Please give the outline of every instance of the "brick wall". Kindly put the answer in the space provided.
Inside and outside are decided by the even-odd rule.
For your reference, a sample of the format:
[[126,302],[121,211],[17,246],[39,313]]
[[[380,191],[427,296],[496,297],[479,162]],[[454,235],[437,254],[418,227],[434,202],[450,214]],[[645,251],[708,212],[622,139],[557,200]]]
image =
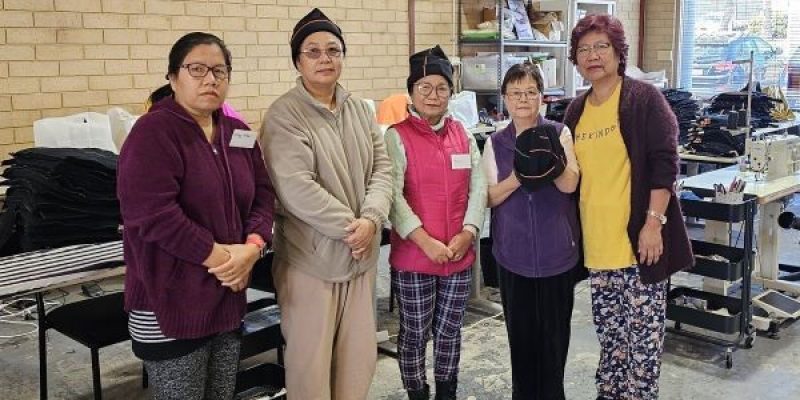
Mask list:
[[[675,66],[673,61],[677,51],[675,47],[676,0],[647,0],[646,6],[645,49],[643,61],[645,71],[666,70],[671,85],[675,85],[674,74],[674,70]],[[672,60],[659,60],[659,52],[672,52]]]
[[449,56],[458,54],[457,53],[454,29],[454,9],[452,0],[417,0],[415,6],[415,13],[416,17],[415,24],[415,50],[417,51],[431,47],[437,44],[441,45],[445,52]]
[[616,4],[616,15],[622,22],[625,30],[627,42],[629,46],[628,61],[629,65],[636,65],[638,58],[639,34],[640,0],[618,0]]
[[[319,7],[343,28],[348,49],[342,83],[361,97],[380,99],[404,89],[407,72],[408,38],[408,0],[4,0],[0,0],[0,159],[6,158],[8,153],[31,145],[33,140],[32,123],[38,119],[87,111],[105,112],[110,106],[120,106],[134,113],[142,113],[144,100],[153,89],[163,84],[169,49],[177,38],[191,30],[205,30],[221,36],[232,50],[234,69],[228,101],[257,129],[263,113],[276,98],[294,85],[296,72],[291,65],[288,41],[293,24],[314,6]],[[453,27],[453,0],[416,0],[416,50],[440,43],[448,54],[455,54]],[[619,0],[618,12],[630,33],[638,32],[638,0]],[[495,0],[475,0],[492,6]]]
[[[177,38],[189,31],[202,30],[217,34],[225,40],[233,54],[233,73],[229,101],[256,128],[271,102],[294,85],[296,73],[291,64],[288,42],[294,23],[313,7],[319,7],[342,27],[349,48],[342,81],[349,90],[362,97],[380,99],[404,89],[407,72],[408,40],[407,0],[227,0],[223,1],[93,0],[0,0],[0,159],[6,158],[8,152],[30,146],[33,140],[32,123],[37,119],[86,111],[104,112],[111,106],[121,106],[134,113],[142,113],[144,100],[153,89],[163,84],[169,49]],[[450,41],[452,2],[448,0],[417,1],[417,48]]]

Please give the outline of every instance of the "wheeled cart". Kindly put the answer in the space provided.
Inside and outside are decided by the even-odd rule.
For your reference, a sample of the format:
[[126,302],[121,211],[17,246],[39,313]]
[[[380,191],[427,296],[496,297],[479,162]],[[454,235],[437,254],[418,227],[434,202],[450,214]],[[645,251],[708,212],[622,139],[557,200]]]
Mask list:
[[[753,315],[751,292],[751,278],[753,267],[753,243],[754,221],[756,203],[754,198],[744,197],[741,202],[731,204],[700,200],[680,200],[684,216],[729,223],[742,223],[743,228],[739,234],[743,236],[743,246],[717,244],[698,240],[692,240],[692,247],[695,257],[695,267],[688,272],[705,277],[732,282],[741,280],[741,292],[739,297],[718,294],[692,288],[675,286],[670,281],[668,287],[667,319],[674,321],[674,327],[666,329],[671,333],[678,334],[724,347],[725,365],[727,369],[733,367],[733,353],[739,348],[751,348],[755,335],[755,331],[751,323]],[[739,334],[733,341],[710,335],[684,330],[681,324],[685,324],[728,335]],[[696,194],[700,196],[714,194],[697,190]]]

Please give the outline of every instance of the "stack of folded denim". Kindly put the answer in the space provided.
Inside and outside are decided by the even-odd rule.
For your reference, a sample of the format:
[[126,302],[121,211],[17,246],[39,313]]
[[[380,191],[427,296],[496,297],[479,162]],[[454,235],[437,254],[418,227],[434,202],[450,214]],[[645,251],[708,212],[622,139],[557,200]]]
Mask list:
[[679,127],[679,144],[687,144],[688,138],[689,129],[693,126],[698,114],[699,106],[696,101],[692,99],[692,93],[678,89],[662,89],[662,93],[666,99],[677,119]]
[[728,116],[724,114],[715,114],[701,118],[702,123],[698,122],[689,128],[687,142],[684,147],[691,152],[696,154],[720,157],[736,157],[744,154],[745,148],[745,140],[746,136],[743,131],[731,131],[725,128],[728,120]]
[[102,242],[120,239],[119,226],[121,221],[118,201],[116,197],[116,168],[117,156],[110,152],[98,149],[49,148],[30,148],[14,153],[13,158],[2,163],[6,167],[2,174],[5,179],[0,185],[8,186],[6,202],[0,216],[0,255],[46,248],[60,247],[72,244]]
[[[751,126],[753,129],[766,127],[771,123],[775,122],[771,115],[771,111],[774,107],[776,100],[771,98],[760,90],[760,86],[757,86],[751,97]],[[742,110],[746,110],[747,104],[747,94],[746,88],[739,92],[730,92],[722,93],[714,97],[708,111],[713,114],[717,114],[727,112],[731,110],[737,111]]]

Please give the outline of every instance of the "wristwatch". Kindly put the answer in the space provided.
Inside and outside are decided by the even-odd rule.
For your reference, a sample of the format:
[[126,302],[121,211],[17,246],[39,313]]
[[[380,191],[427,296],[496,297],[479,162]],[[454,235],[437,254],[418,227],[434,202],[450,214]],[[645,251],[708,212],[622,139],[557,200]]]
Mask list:
[[247,236],[246,244],[252,244],[258,247],[259,251],[259,259],[263,258],[267,253],[269,249],[265,242],[260,235],[256,234],[252,234]]
[[652,209],[648,209],[646,213],[647,213],[647,216],[653,217],[659,221],[661,225],[665,225],[667,221],[667,217],[663,214],[658,213]]
[[269,249],[268,248],[265,243],[264,245],[260,246],[259,251],[259,259],[264,258],[268,252]]

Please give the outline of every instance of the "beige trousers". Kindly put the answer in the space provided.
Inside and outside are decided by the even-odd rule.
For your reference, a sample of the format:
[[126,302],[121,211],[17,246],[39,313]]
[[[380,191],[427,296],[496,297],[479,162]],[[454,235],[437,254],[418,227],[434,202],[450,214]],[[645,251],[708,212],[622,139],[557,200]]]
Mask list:
[[338,283],[327,282],[302,272],[293,267],[275,269],[274,277],[281,313],[281,329],[286,342],[285,360],[286,376],[286,385],[288,400],[365,400],[374,374],[377,356],[376,330],[373,303],[375,268],[348,282]]

